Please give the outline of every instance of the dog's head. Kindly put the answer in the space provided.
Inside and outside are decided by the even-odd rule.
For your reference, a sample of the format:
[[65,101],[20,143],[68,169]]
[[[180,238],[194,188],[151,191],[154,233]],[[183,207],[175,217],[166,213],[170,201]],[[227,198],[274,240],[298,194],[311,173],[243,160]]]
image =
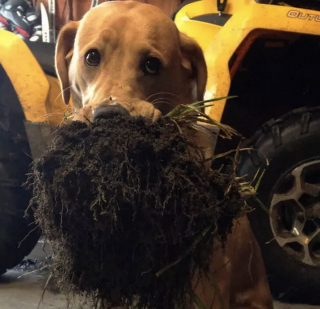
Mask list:
[[68,104],[71,94],[76,115],[75,119],[79,120],[90,119],[97,117],[110,117],[116,114],[138,115],[156,120],[161,114],[165,114],[177,105],[183,103],[190,103],[202,99],[206,84],[207,76],[206,64],[200,47],[194,40],[179,32],[173,21],[159,9],[151,5],[130,1],[123,2],[108,2],[100,5],[88,12],[80,22],[71,22],[62,29],[59,35],[56,50],[56,67],[62,90],[64,102]]

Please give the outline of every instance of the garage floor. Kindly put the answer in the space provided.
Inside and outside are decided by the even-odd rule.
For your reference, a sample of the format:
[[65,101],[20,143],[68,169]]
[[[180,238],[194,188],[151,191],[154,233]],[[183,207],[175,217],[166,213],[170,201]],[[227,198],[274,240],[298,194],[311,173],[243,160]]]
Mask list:
[[[67,309],[67,300],[65,295],[48,291],[44,295],[42,302],[41,300],[44,286],[47,280],[47,274],[44,272],[36,272],[26,275],[26,272],[19,270],[12,270],[0,277],[0,309]],[[294,305],[278,303],[275,303],[275,309],[320,309],[320,306]],[[44,257],[45,255],[42,249],[42,244],[40,241],[33,251],[26,259],[35,259]],[[90,306],[83,305],[79,307],[79,302],[75,301],[69,308],[90,309]],[[46,248],[47,254],[49,249]]]

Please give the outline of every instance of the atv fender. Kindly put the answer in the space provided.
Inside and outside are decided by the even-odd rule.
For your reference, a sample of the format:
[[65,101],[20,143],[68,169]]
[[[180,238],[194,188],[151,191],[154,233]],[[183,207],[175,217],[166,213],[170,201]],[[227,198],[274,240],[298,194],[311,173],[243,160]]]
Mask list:
[[[258,4],[253,2],[251,5],[244,5],[240,10],[232,10],[233,14],[223,26],[217,32],[217,25],[209,21],[200,21],[200,15],[210,15],[218,13],[213,4],[209,5],[209,1],[194,1],[183,8],[181,12],[176,13],[175,22],[179,30],[194,38],[201,46],[205,54],[208,70],[208,78],[205,99],[224,97],[228,96],[232,79],[233,63],[239,64],[255,39],[267,32],[277,32],[320,36],[320,13],[316,11],[292,7]],[[220,122],[227,99],[219,100],[214,105],[206,111],[210,116]],[[209,27],[213,27],[211,31],[207,31]],[[195,23],[199,24],[195,29]],[[195,17],[194,14],[201,14]]]
[[37,122],[43,121],[44,117],[46,114],[46,102],[50,86],[45,74],[29,49],[22,39],[16,35],[8,31],[0,30],[0,64],[4,69],[12,84],[18,97],[24,112],[26,121]]

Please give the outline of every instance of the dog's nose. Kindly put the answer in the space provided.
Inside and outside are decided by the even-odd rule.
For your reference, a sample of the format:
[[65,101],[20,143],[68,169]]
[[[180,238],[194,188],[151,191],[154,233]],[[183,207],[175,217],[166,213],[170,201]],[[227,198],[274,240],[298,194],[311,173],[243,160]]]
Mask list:
[[118,116],[129,116],[129,112],[122,106],[119,104],[113,104],[111,105],[101,105],[95,109],[93,111],[92,116],[92,120],[95,121],[98,119],[102,119],[100,118],[107,119],[114,118]]

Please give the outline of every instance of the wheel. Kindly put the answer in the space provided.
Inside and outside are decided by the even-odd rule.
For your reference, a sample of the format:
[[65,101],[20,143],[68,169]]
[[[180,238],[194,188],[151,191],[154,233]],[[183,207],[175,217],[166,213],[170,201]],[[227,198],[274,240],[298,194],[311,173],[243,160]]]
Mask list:
[[34,221],[31,213],[24,219],[24,214],[29,202],[31,192],[29,192],[22,186],[25,181],[29,166],[32,163],[29,146],[24,127],[24,115],[20,103],[10,82],[2,67],[0,65],[0,198],[0,275],[8,269],[13,267],[19,263],[25,256],[29,254],[34,247],[40,235],[39,231],[33,223]]
[[269,210],[269,214],[258,205],[251,203],[256,209],[248,215],[256,237],[260,244],[270,282],[270,287],[275,298],[285,301],[313,304],[320,304],[320,163],[320,107],[310,109],[304,108],[292,111],[276,121],[270,121],[250,139],[245,142],[243,147],[251,146],[257,150],[243,155],[239,169],[240,175],[246,175],[248,180],[252,179],[259,167],[265,167],[265,156],[269,161],[269,165],[266,169],[258,190],[258,197]]

